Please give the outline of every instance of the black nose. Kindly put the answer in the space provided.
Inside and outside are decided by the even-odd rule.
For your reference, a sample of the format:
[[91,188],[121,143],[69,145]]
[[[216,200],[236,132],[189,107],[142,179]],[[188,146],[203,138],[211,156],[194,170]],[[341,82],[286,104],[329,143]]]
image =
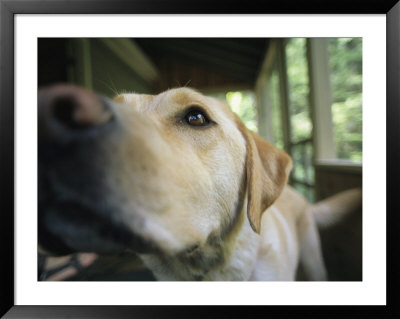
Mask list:
[[113,116],[109,106],[98,96],[91,92],[79,87],[71,85],[56,85],[39,89],[38,96],[38,120],[39,138],[54,142],[67,142],[72,140],[76,140],[94,133],[110,122]]

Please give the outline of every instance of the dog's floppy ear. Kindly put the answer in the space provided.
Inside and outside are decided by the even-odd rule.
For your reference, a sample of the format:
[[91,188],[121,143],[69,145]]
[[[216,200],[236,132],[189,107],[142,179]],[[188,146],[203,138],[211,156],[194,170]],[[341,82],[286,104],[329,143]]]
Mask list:
[[247,206],[247,213],[251,226],[255,232],[260,233],[262,213],[276,200],[282,191],[286,183],[292,167],[292,162],[289,156],[283,151],[278,149],[266,141],[256,134],[247,129],[241,121],[237,119],[237,123],[238,127],[246,141],[246,165],[248,201]]

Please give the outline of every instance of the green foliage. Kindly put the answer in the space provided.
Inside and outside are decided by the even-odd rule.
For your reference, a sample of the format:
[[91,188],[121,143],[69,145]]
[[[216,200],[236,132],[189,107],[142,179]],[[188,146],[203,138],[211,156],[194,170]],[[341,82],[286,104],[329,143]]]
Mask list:
[[335,139],[338,158],[349,159],[355,161],[362,161],[362,38],[335,38],[330,40],[329,44],[331,75],[331,79],[333,95],[332,113],[335,132]]
[[311,142],[307,142],[307,143],[296,145],[292,147],[292,159],[294,163],[293,175],[297,181],[301,181],[307,183],[311,185],[314,184],[314,172],[312,160],[313,158],[313,148]]
[[238,91],[234,92],[227,92],[225,98],[234,113],[235,113],[239,116],[246,126],[249,129],[255,132],[258,132],[257,121],[257,116],[256,112],[255,103],[254,93],[250,91]]
[[289,91],[289,107],[291,127],[291,138],[292,142],[295,142],[310,138],[312,130],[312,124],[309,109],[309,91],[308,68],[306,57],[306,39],[302,38],[294,38],[289,40],[286,46],[286,55],[288,79]]
[[219,93],[207,94],[221,100],[225,100],[228,104],[232,111],[237,114],[246,126],[249,129],[257,133],[258,132],[257,119],[257,113],[255,103],[255,99],[254,92],[250,91],[232,91],[225,93]]
[[[329,42],[332,92],[333,96],[332,111],[337,158],[362,161],[362,38],[331,38]],[[291,38],[286,45],[286,54],[289,94],[289,107],[291,127],[291,142],[297,142],[311,137],[312,127],[309,104],[309,85],[306,54],[306,38]]]
[[313,200],[313,189],[309,185],[314,185],[314,169],[312,161],[313,157],[313,149],[311,140],[312,134],[312,124],[310,111],[308,66],[307,62],[306,47],[306,38],[291,38],[286,45],[286,57],[289,97],[289,115],[290,117],[291,143],[297,143],[302,141],[309,140],[308,142],[292,145],[291,150],[291,155],[294,163],[293,168],[292,175],[295,181],[293,186],[311,201]]
[[274,143],[277,147],[283,149],[284,147],[283,135],[282,122],[282,118],[280,105],[279,86],[279,81],[278,74],[276,70],[274,70],[271,75],[269,81],[270,79],[269,86],[269,94],[270,100],[272,107],[271,113],[272,119],[272,128]]

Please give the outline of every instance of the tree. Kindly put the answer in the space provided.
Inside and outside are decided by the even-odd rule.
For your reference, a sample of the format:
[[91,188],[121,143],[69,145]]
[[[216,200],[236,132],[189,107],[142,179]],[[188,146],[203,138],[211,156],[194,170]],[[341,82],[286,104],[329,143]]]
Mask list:
[[329,41],[330,60],[331,72],[331,79],[333,95],[332,111],[335,134],[335,138],[338,158],[349,159],[355,161],[362,161],[362,38],[334,38]]

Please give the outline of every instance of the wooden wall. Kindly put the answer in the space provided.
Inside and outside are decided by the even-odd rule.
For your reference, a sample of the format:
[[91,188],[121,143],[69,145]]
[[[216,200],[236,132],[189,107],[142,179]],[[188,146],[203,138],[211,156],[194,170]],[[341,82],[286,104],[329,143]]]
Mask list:
[[339,192],[352,188],[358,187],[362,187],[362,168],[361,166],[349,164],[343,165],[331,163],[327,164],[315,164],[315,196],[316,200],[320,200],[335,194]]
[[[362,281],[362,262],[363,258],[362,253],[362,222],[362,207],[351,214],[332,227],[320,230],[320,234],[323,254],[330,281]],[[323,199],[342,191],[357,187],[362,187],[362,167],[353,165],[316,165],[315,169],[316,193],[316,200]]]
[[223,74],[213,69],[196,64],[178,60],[176,59],[165,58],[159,60],[157,65],[160,75],[158,79],[154,83],[154,90],[156,94],[171,88],[185,86],[207,91],[222,91],[236,89],[252,89],[251,85],[240,80],[234,77]]

